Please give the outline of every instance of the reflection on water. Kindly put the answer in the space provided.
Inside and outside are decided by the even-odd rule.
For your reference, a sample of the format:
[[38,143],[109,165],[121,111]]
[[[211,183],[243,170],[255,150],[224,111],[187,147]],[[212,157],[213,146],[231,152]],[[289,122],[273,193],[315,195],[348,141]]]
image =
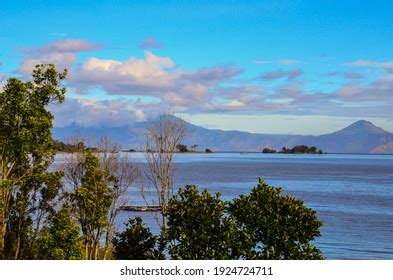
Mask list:
[[[176,158],[176,174],[177,181],[176,188],[189,184],[193,184],[203,188],[207,188],[212,192],[221,192],[223,199],[230,199],[241,194],[247,194],[256,183],[259,177],[265,177],[268,184],[281,187],[285,193],[290,194],[302,199],[308,207],[314,208],[323,222],[322,237],[318,238],[315,243],[328,259],[393,259],[393,156],[377,155],[304,155],[265,154],[251,153],[246,154],[232,153],[214,153],[212,154],[179,154]],[[144,204],[137,187],[128,192],[130,204]],[[145,167],[143,155],[139,153],[128,153],[123,156],[129,156],[143,168]],[[136,213],[142,215],[152,229],[157,232],[158,228],[150,213]],[[133,214],[124,211],[119,218],[119,226]]]

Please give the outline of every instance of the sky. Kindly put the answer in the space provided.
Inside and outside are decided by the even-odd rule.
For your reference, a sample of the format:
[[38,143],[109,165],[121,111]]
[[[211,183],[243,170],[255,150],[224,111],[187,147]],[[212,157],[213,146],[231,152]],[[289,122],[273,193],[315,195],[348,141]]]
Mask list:
[[3,86],[8,76],[29,79],[33,66],[40,63],[54,63],[58,69],[70,69],[66,84],[68,89],[66,103],[50,107],[55,116],[55,126],[65,126],[75,123],[85,126],[123,126],[161,112],[172,112],[195,124],[211,128],[267,133],[320,135],[340,129],[360,119],[365,119],[393,132],[393,1],[299,1],[126,1],[114,0],[22,1],[1,0],[0,5],[0,78]]

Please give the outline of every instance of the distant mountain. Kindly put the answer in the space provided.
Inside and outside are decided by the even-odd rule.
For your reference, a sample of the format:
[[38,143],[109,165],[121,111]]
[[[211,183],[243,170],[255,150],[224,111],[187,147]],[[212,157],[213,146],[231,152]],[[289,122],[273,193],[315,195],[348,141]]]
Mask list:
[[[341,130],[328,134],[317,136],[261,134],[237,131],[227,131],[215,129],[209,129],[191,124],[187,123],[190,133],[183,143],[189,146],[197,144],[199,150],[203,150],[207,148],[217,151],[260,151],[265,147],[280,149],[283,147],[292,147],[298,145],[316,146],[324,151],[332,153],[393,153],[393,133],[388,132],[381,128],[374,125],[370,121],[360,120]],[[120,144],[126,149],[132,148],[139,149],[143,146],[143,140],[146,123],[140,122],[136,122],[129,126],[117,127],[88,128],[79,126],[74,124],[70,126],[59,128],[53,128],[53,134],[55,139],[64,141],[78,131],[83,135],[94,135],[96,138],[103,134],[110,136],[113,140]]]
[[370,121],[360,120],[343,129],[333,133],[315,137],[313,144],[327,151],[345,153],[373,153],[373,150],[378,147],[386,144],[393,140],[393,134],[384,130],[381,128],[374,125]]

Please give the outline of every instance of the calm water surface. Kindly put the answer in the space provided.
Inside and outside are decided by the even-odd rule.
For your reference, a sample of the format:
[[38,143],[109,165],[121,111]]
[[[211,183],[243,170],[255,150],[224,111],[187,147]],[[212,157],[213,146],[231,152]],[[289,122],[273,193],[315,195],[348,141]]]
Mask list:
[[[307,206],[316,210],[319,218],[325,224],[322,228],[322,236],[314,242],[328,259],[393,259],[393,156],[383,155],[294,155],[250,153],[246,154],[232,153],[214,153],[212,154],[181,154],[176,157],[177,166],[176,188],[192,183],[201,188],[206,188],[213,192],[221,192],[223,199],[231,199],[241,194],[247,194],[256,184],[259,176],[265,178],[268,184],[281,187],[285,193],[293,195],[303,200]],[[133,204],[143,204],[139,191],[135,189],[128,192],[129,202]],[[123,154],[130,157],[144,167],[143,155],[139,153]],[[149,213],[141,213],[154,230],[155,224],[154,220]],[[133,214],[124,211],[118,220],[120,224]]]

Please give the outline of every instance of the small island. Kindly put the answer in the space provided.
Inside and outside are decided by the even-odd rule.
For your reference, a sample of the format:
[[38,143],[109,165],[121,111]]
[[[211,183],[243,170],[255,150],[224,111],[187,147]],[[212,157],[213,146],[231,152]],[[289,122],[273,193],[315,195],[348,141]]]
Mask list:
[[274,149],[270,148],[264,148],[262,151],[262,153],[272,153],[291,154],[322,154],[326,153],[314,146],[310,147],[309,147],[305,145],[301,145],[299,146],[295,146],[291,149],[289,148],[283,147],[281,151],[278,151]]
[[[191,149],[188,148],[187,145],[181,144],[179,144],[175,147],[177,148],[177,152],[182,153],[203,153],[203,151],[198,151],[197,149],[198,145],[194,144],[196,145],[191,146]],[[205,153],[213,153],[213,150],[208,148],[206,148],[205,151]]]

